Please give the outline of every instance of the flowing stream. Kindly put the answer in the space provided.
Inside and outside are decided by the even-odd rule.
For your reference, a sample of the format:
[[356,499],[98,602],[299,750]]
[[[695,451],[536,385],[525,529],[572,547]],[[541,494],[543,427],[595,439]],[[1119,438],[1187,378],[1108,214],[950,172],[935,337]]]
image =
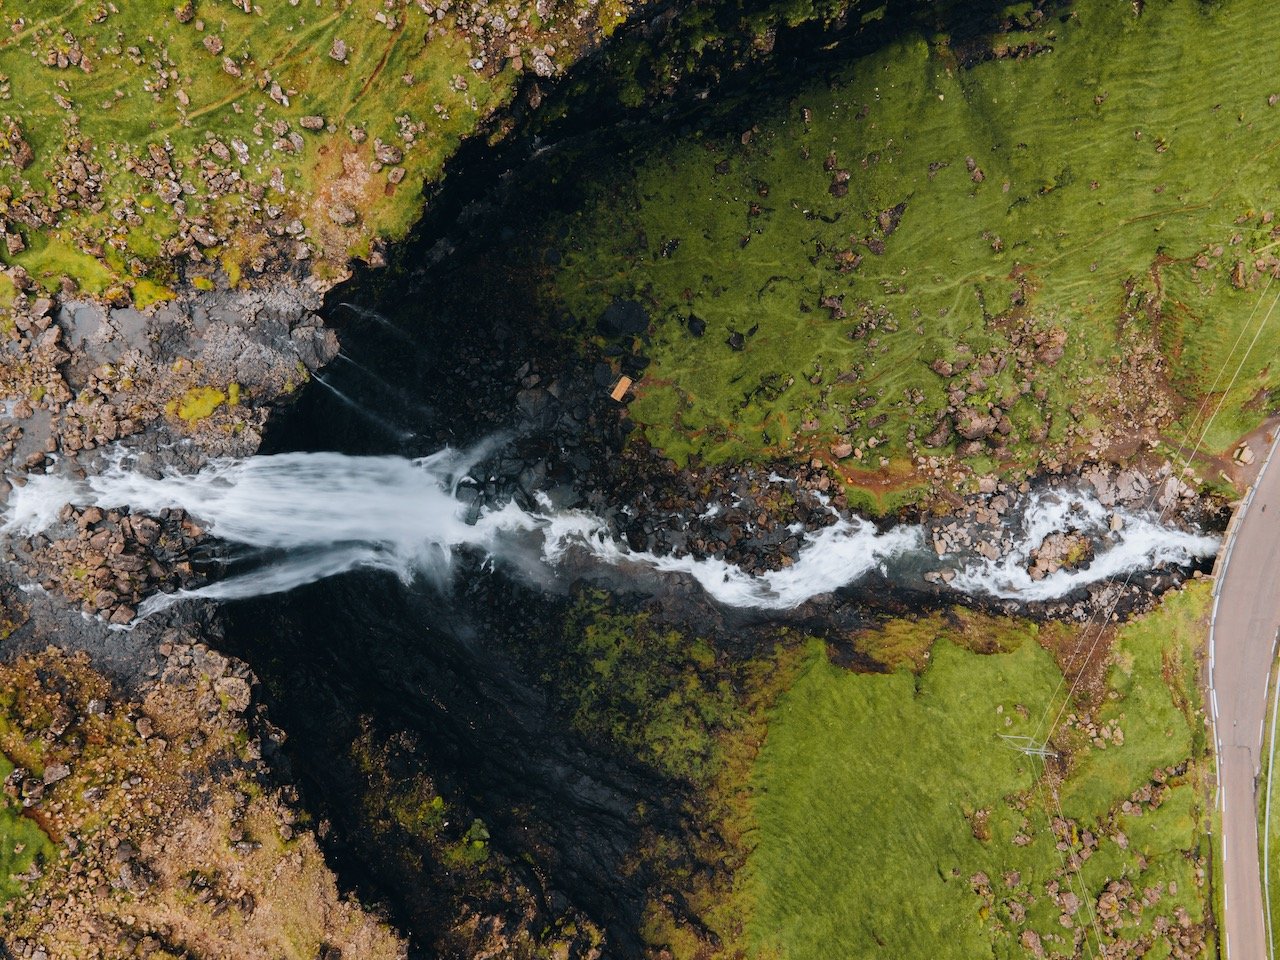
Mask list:
[[[237,599],[280,592],[360,567],[389,571],[406,583],[419,576],[445,583],[458,551],[473,550],[539,580],[554,572],[572,551],[583,551],[601,565],[624,569],[629,565],[692,577],[717,601],[730,607],[784,610],[857,581],[875,569],[902,582],[926,569],[950,568],[953,590],[1027,601],[1056,599],[1088,584],[1165,564],[1186,565],[1217,552],[1218,538],[1166,525],[1154,511],[1108,510],[1088,491],[1034,492],[1009,520],[1012,547],[995,560],[968,553],[939,557],[927,547],[923,527],[903,523],[883,531],[862,518],[837,515],[832,524],[808,535],[793,565],[755,576],[721,559],[663,555],[633,550],[617,538],[605,518],[579,510],[555,510],[544,496],[533,511],[510,500],[498,506],[478,506],[470,473],[491,449],[483,446],[468,452],[446,448],[428,457],[356,456],[328,452],[292,453],[213,462],[197,473],[154,478],[130,469],[121,458],[99,475],[81,481],[53,475],[35,476],[12,492],[1,533],[28,536],[50,529],[65,503],[154,513],[167,508],[182,508],[224,541],[268,553],[271,558],[250,569],[193,590],[153,595],[138,610],[142,618],[187,597]],[[1034,580],[1028,572],[1028,558],[1049,533],[1071,529],[1092,537],[1099,545],[1091,562]],[[1108,527],[1113,513],[1123,519],[1119,531]]]

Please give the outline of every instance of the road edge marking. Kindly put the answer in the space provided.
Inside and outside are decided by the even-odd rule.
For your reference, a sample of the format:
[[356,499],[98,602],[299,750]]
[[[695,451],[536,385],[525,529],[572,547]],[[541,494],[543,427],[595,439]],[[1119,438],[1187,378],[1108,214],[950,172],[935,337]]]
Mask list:
[[[1280,677],[1275,677],[1274,664],[1271,673],[1274,690],[1272,710],[1270,743],[1268,757],[1267,794],[1262,828],[1263,834],[1263,859],[1262,874],[1266,928],[1269,960],[1274,960],[1275,955],[1269,877],[1270,825],[1271,806],[1275,759],[1275,744],[1277,713],[1280,712]],[[1275,656],[1275,645],[1273,640],[1272,660]]]

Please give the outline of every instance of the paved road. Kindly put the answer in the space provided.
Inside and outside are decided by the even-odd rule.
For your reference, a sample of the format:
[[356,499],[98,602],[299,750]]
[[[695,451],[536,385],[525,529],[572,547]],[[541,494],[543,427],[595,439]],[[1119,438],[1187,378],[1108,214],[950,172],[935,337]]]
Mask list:
[[1219,595],[1211,645],[1213,664],[1210,678],[1218,753],[1222,811],[1222,841],[1224,852],[1224,918],[1219,918],[1225,931],[1224,956],[1232,960],[1263,960],[1268,957],[1257,828],[1258,788],[1268,681],[1276,636],[1280,626],[1280,467],[1278,454],[1265,466],[1244,514],[1240,517],[1226,567],[1220,574]]

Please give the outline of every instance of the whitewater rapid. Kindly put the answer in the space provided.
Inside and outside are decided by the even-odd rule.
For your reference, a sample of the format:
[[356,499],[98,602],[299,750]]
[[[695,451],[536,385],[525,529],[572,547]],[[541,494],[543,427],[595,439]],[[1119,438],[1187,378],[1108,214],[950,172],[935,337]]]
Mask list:
[[[918,578],[923,566],[959,568],[949,584],[958,591],[1027,601],[1056,599],[1088,584],[1163,564],[1185,565],[1217,552],[1217,538],[1165,526],[1153,513],[1106,509],[1088,493],[1033,494],[1011,530],[1013,547],[997,560],[936,557],[926,546],[923,527],[903,523],[882,532],[863,518],[835,515],[832,524],[808,535],[792,565],[755,576],[721,559],[667,556],[633,550],[614,535],[606,519],[581,510],[555,510],[544,496],[532,511],[513,502],[477,508],[475,495],[465,496],[471,472],[489,451],[444,450],[425,458],[353,457],[335,453],[296,453],[212,462],[196,474],[153,477],[131,470],[123,459],[87,480],[39,474],[11,492],[0,534],[28,537],[53,527],[64,504],[151,513],[178,507],[197,519],[218,539],[267,553],[267,562],[196,589],[152,596],[138,609],[141,618],[185,598],[233,599],[275,593],[358,568],[384,570],[408,582],[419,576],[447,583],[457,553],[472,550],[516,568],[554,570],[577,550],[613,568],[638,568],[690,576],[715,600],[730,607],[785,610],[858,581],[873,570],[911,569]],[[1105,537],[1090,564],[1034,580],[1027,574],[1028,557],[1049,532],[1070,528]],[[1122,529],[1110,533],[1107,526],[1112,512],[1123,517]]]
[[[1015,528],[1012,547],[999,558],[967,563],[949,584],[959,591],[1030,602],[1054,600],[1098,581],[1115,578],[1162,565],[1184,566],[1216,554],[1220,545],[1219,538],[1166,525],[1158,511],[1104,507],[1091,492],[1063,490],[1031,494]],[[1060,569],[1036,581],[1030,576],[1031,554],[1051,533],[1070,531],[1092,538],[1102,538],[1103,545],[1087,565]],[[1121,530],[1111,531],[1112,516],[1121,520]]]

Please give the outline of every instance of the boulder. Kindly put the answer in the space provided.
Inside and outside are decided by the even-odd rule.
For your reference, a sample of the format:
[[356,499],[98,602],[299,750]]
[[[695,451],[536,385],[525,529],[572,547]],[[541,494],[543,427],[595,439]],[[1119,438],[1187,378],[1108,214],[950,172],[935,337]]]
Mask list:
[[978,440],[986,437],[996,430],[998,422],[995,417],[981,412],[971,407],[964,407],[956,414],[955,425],[956,432],[966,440]]
[[232,676],[225,676],[218,679],[214,685],[215,692],[225,705],[228,711],[234,713],[240,713],[247,709],[250,702],[250,687],[247,681],[241,678]]
[[950,424],[944,421],[940,424],[930,433],[923,439],[926,446],[933,447],[942,447],[950,440],[952,432]]
[[1047,333],[1035,352],[1036,360],[1048,366],[1054,366],[1065,355],[1065,345],[1067,341],[1067,332],[1061,328],[1055,326]]
[[646,332],[650,322],[649,316],[643,305],[636,301],[619,299],[612,302],[602,313],[597,322],[597,328],[600,333],[606,336],[635,335]]

